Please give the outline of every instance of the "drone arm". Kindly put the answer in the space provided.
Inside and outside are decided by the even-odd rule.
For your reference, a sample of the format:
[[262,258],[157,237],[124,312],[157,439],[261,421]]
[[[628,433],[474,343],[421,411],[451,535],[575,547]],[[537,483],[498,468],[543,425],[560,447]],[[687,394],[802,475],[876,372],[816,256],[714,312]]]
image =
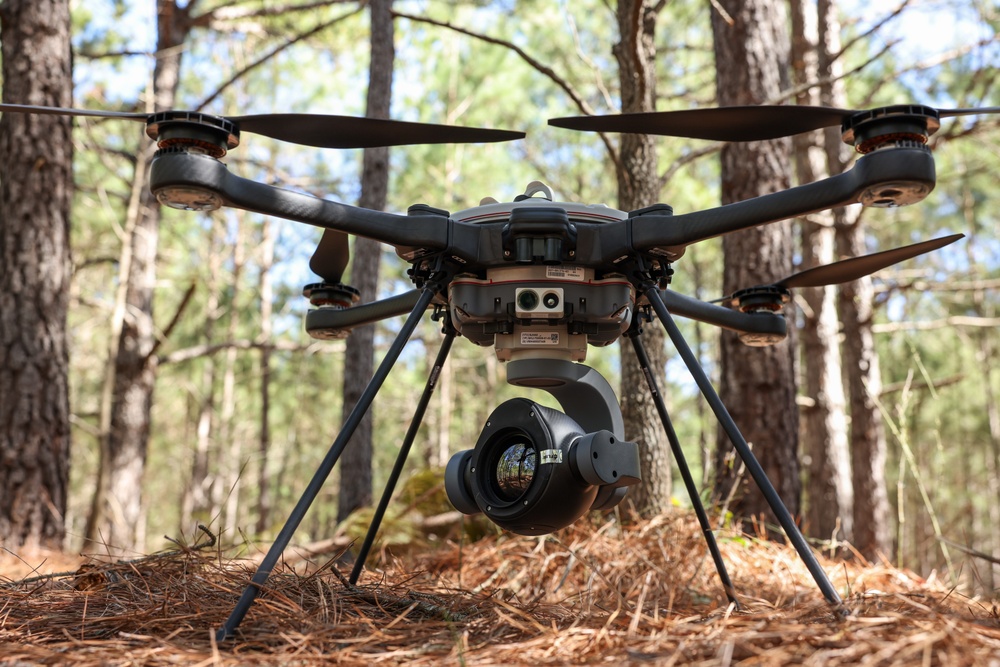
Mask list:
[[824,180],[712,209],[675,216],[657,215],[640,215],[632,218],[632,248],[641,252],[656,250],[670,257],[679,256],[687,245],[728,233],[827,209],[866,201],[865,194],[872,191],[890,193],[883,196],[900,195],[899,186],[907,195],[909,186],[926,194],[935,184],[934,158],[926,148],[889,148],[860,157],[851,170]]
[[320,331],[330,331],[345,332],[356,327],[373,323],[391,317],[405,314],[412,311],[420,297],[421,290],[415,289],[388,298],[340,310],[329,308],[321,308],[310,310],[306,316],[306,328],[307,332]]
[[702,301],[673,291],[666,290],[660,292],[661,299],[672,314],[738,332],[743,333],[776,335],[782,338],[787,334],[787,323],[785,317],[772,313],[746,313]]
[[187,188],[215,195],[224,205],[340,231],[400,247],[416,247],[432,251],[448,247],[449,225],[446,218],[433,214],[405,216],[350,206],[260,183],[234,175],[228,169],[225,164],[207,156],[189,153],[170,153],[156,157],[152,165],[150,180],[151,191],[159,194],[174,188]]

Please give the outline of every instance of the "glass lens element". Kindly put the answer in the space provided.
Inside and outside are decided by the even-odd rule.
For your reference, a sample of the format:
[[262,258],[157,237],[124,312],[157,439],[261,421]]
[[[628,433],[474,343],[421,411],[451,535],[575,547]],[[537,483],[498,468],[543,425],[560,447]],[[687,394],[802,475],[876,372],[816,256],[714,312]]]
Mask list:
[[535,474],[536,462],[536,454],[534,448],[521,442],[516,442],[508,447],[500,456],[496,466],[496,478],[499,494],[502,499],[508,501],[516,500],[528,489]]

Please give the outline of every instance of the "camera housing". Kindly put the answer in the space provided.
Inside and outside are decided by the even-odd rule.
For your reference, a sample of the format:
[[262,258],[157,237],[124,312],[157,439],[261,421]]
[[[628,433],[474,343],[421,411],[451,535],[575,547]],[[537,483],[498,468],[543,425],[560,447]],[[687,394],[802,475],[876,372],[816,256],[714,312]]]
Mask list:
[[514,265],[489,269],[485,278],[459,274],[449,285],[449,305],[454,327],[466,338],[477,345],[495,348],[498,359],[506,361],[529,357],[565,359],[571,361],[584,361],[588,345],[605,346],[617,340],[629,327],[635,305],[634,289],[621,275],[597,279],[593,269],[572,266]]
[[525,398],[514,398],[500,405],[490,416],[474,448],[456,454],[446,467],[445,484],[449,499],[458,510],[467,514],[483,513],[501,528],[523,535],[546,534],[570,525],[591,509],[599,509],[601,492],[626,487],[639,482],[638,445],[620,440],[608,431],[588,433],[568,415]]
[[500,527],[519,534],[534,535],[550,533],[573,523],[589,510],[609,509],[623,500],[629,486],[640,482],[638,445],[624,440],[620,409],[608,382],[592,368],[558,359],[524,359],[508,363],[508,383],[541,388],[555,396],[567,413],[543,406],[526,398],[511,399],[497,407],[487,420],[474,448],[454,454],[445,470],[446,493],[455,508],[466,514],[483,513]]

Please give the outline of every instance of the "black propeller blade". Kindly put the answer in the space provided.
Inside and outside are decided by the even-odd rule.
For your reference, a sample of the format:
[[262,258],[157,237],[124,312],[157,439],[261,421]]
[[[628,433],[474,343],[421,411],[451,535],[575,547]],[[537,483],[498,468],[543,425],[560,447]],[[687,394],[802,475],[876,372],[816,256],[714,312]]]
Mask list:
[[[760,105],[723,107],[660,112],[633,113],[604,116],[586,116],[558,118],[547,121],[553,126],[581,131],[635,133],[723,141],[752,141],[780,138],[827,127],[839,126],[848,118],[869,112],[817,106]],[[898,110],[908,109],[910,113],[942,117],[1000,113],[1000,107],[945,109],[915,106],[899,106]]]
[[[419,123],[350,116],[310,114],[264,114],[223,117],[181,112],[163,112],[151,115],[145,113],[108,111],[12,104],[0,104],[0,112],[7,112],[123,119],[146,122],[150,135],[164,139],[160,125],[188,123],[207,126],[222,131],[229,149],[237,145],[239,131],[249,132],[292,143],[322,148],[364,148],[424,144],[499,142],[523,138],[524,132]],[[310,269],[333,285],[339,282],[349,260],[348,236],[341,232],[326,230],[310,262]]]
[[[237,124],[240,130],[292,143],[322,148],[361,148],[423,144],[460,143],[488,143],[524,138],[524,133],[511,131],[332,115],[283,113],[220,117]],[[11,112],[124,119],[146,122],[152,116],[143,113],[106,111],[13,104],[0,104],[0,112]]]
[[523,132],[421,123],[359,117],[308,114],[266,114],[260,115],[228,117],[243,130],[296,144],[325,148],[361,148],[423,144],[469,143],[491,143],[525,138]]
[[874,273],[890,266],[951,244],[964,237],[964,234],[954,234],[948,236],[862,256],[845,259],[837,262],[804,270],[778,281],[773,285],[784,288],[815,287],[843,284]]
[[330,229],[325,229],[320,241],[309,262],[310,269],[327,283],[334,284],[340,283],[350,257],[348,236],[346,233]]
[[91,110],[85,110],[69,108],[40,106],[16,104],[0,104],[0,112],[13,112],[33,114],[75,116],[114,118],[133,120],[145,120],[150,115],[145,113]]
[[851,258],[804,270],[773,283],[739,290],[728,296],[709,302],[714,303],[725,302],[743,311],[759,309],[776,311],[790,299],[790,289],[804,287],[817,287],[842,284],[864,277],[895,264],[943,247],[963,238],[965,234],[955,234],[917,243],[889,250]]

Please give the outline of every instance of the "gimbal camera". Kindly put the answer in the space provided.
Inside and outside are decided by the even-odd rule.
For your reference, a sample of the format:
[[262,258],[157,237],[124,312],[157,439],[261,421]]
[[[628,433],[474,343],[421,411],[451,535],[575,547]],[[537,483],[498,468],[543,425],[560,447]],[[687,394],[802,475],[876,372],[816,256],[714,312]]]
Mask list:
[[[463,513],[481,512],[506,529],[525,534],[545,533],[567,525],[589,510],[613,507],[639,479],[638,448],[626,439],[616,398],[605,378],[583,364],[588,346],[602,347],[626,336],[634,350],[727,597],[738,603],[707,516],[656,383],[638,322],[658,320],[824,597],[840,612],[843,603],[672,318],[678,315],[737,332],[748,345],[770,345],[785,339],[787,324],[780,313],[793,288],[845,283],[958,240],[959,234],[811,268],[768,284],[738,290],[719,304],[687,297],[668,288],[674,265],[693,243],[748,228],[853,203],[883,208],[920,202],[935,185],[934,159],[926,144],[943,117],[1000,112],[1000,108],[943,110],[920,105],[899,105],[864,111],[804,106],[753,106],[553,119],[551,125],[585,131],[642,133],[723,141],[766,140],[839,125],[844,140],[862,154],[851,169],[826,179],[720,207],[677,215],[663,203],[627,213],[603,206],[556,202],[547,187],[534,182],[514,203],[488,202],[455,214],[420,203],[401,215],[354,207],[246,179],[231,173],[221,159],[240,142],[240,130],[322,149],[412,144],[502,141],[524,137],[523,133],[311,114],[272,114],[226,117],[179,111],[144,114],[0,104],[2,112],[111,117],[143,122],[160,149],[151,165],[150,187],[162,204],[188,210],[208,210],[228,206],[314,225],[326,231],[309,265],[324,281],[304,289],[315,309],[306,314],[306,328],[313,337],[337,339],[355,327],[396,315],[408,317],[217,637],[232,637],[427,310],[442,324],[443,340],[349,580],[357,581],[453,342],[459,335],[479,346],[492,347],[507,366],[509,383],[546,390],[560,403],[564,413],[521,398],[507,401],[492,412],[474,448],[455,455],[447,465],[445,484],[450,500]],[[357,291],[340,281],[349,259],[348,235],[362,236],[391,245],[407,264],[415,290],[361,305]]]
[[[678,215],[662,204],[631,212],[551,200],[551,191],[536,183],[513,203],[489,202],[455,214],[425,205],[412,206],[405,217],[357,208],[268,186],[233,175],[214,157],[172,147],[152,162],[151,186],[163,203],[172,203],[175,192],[226,205],[313,224],[328,229],[310,264],[326,281],[305,289],[316,309],[308,314],[305,328],[316,337],[340,337],[351,328],[395,315],[410,313],[387,354],[219,636],[229,637],[249,608],[425,311],[432,309],[443,324],[444,340],[350,579],[356,582],[455,335],[492,348],[513,374],[513,382],[546,389],[560,401],[565,414],[517,398],[496,408],[473,450],[456,454],[447,467],[446,486],[450,500],[464,513],[482,512],[501,526],[520,533],[539,534],[567,525],[591,508],[612,507],[638,479],[637,451],[615,424],[621,418],[609,386],[579,366],[589,345],[604,346],[633,330],[638,317],[658,319],[820,590],[835,608],[843,609],[839,596],[672,319],[675,314],[736,331],[748,345],[770,345],[785,339],[787,325],[780,311],[792,288],[845,282],[958,240],[955,235],[810,269],[770,284],[740,290],[726,299],[726,305],[703,302],[667,289],[673,267],[690,244],[741,229],[855,202],[878,207],[912,204],[925,196],[935,185],[933,157],[923,142],[937,124],[937,110],[906,106],[855,114],[809,107],[772,107],[779,117],[791,108],[829,123],[831,115],[845,123],[845,137],[867,150],[849,171],[815,183],[708,210]],[[363,305],[340,280],[346,261],[346,234],[363,235],[392,245],[408,264],[414,291]],[[735,592],[653,376],[640,334],[628,336],[642,368],[727,597],[736,603]],[[581,395],[602,408],[596,420],[578,406]],[[708,124],[728,122],[740,110],[721,109]],[[617,120],[609,117],[572,119],[566,125]],[[786,129],[770,127],[765,134],[782,137]]]

